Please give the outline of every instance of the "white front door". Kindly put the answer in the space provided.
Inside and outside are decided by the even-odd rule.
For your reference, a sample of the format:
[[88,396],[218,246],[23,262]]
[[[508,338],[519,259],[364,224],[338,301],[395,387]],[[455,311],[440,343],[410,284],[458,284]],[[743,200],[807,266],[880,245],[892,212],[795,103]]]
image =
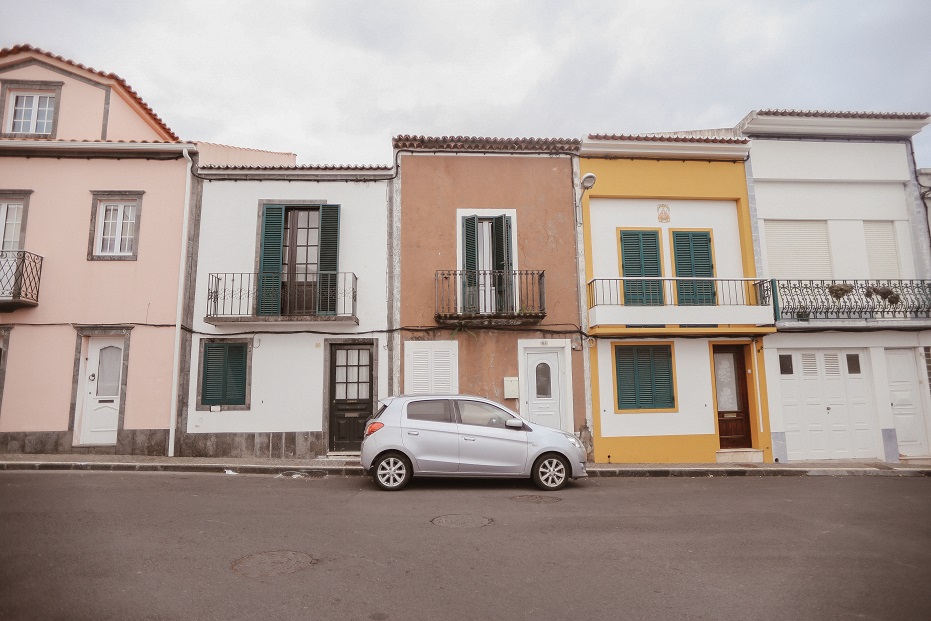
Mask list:
[[527,418],[532,422],[559,429],[563,427],[562,380],[560,351],[527,351],[525,368],[527,377],[525,378],[526,392]]
[[120,406],[120,391],[122,375],[123,345],[123,337],[92,337],[88,339],[87,360],[82,381],[83,393],[83,411],[80,434],[80,444],[87,445],[116,444]]
[[910,457],[930,455],[926,427],[921,405],[921,397],[914,349],[886,349],[887,370],[892,411],[900,455]]

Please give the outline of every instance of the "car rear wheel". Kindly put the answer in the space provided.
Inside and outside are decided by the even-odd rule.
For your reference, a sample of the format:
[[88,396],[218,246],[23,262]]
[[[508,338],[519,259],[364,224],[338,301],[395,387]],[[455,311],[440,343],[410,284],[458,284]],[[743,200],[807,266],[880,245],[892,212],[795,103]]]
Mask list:
[[380,455],[375,461],[372,469],[373,475],[373,479],[376,485],[383,490],[390,491],[398,490],[404,487],[409,481],[412,475],[412,469],[409,461],[403,454],[391,452]]
[[561,489],[565,486],[570,476],[569,465],[568,461],[562,456],[555,454],[548,454],[540,457],[536,462],[533,468],[532,474],[532,478],[537,487],[543,490],[549,491],[553,491]]

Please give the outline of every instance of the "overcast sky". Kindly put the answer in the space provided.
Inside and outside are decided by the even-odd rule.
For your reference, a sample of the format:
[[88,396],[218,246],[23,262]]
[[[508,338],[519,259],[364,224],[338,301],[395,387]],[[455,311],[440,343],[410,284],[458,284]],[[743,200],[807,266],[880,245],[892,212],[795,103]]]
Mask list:
[[[766,108],[931,112],[931,2],[923,0],[753,1],[652,0],[622,1],[352,1],[144,1],[43,0],[27,6],[20,0],[0,0],[0,48],[24,42],[126,79],[181,138],[297,153],[299,164],[391,164],[391,137],[401,134],[580,138],[590,133],[633,133],[733,126],[751,110]],[[931,167],[931,126],[915,139],[919,167]]]

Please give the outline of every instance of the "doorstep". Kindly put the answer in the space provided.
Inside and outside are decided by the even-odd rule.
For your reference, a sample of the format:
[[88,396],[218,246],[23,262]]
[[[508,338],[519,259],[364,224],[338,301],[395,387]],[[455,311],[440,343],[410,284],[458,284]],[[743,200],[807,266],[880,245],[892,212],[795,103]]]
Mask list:
[[749,448],[745,449],[723,449],[716,451],[716,463],[764,463],[763,450]]

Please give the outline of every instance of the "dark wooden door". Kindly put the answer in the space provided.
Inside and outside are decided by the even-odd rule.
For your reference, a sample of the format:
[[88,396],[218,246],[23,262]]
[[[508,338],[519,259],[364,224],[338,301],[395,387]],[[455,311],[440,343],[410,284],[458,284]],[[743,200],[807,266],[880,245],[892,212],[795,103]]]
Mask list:
[[742,448],[752,448],[752,443],[746,379],[747,372],[745,364],[744,350],[742,346],[713,346],[713,353],[718,429],[721,449]]
[[332,344],[330,351],[330,360],[329,447],[331,451],[360,451],[366,422],[373,412],[373,373],[374,353],[372,344]]

